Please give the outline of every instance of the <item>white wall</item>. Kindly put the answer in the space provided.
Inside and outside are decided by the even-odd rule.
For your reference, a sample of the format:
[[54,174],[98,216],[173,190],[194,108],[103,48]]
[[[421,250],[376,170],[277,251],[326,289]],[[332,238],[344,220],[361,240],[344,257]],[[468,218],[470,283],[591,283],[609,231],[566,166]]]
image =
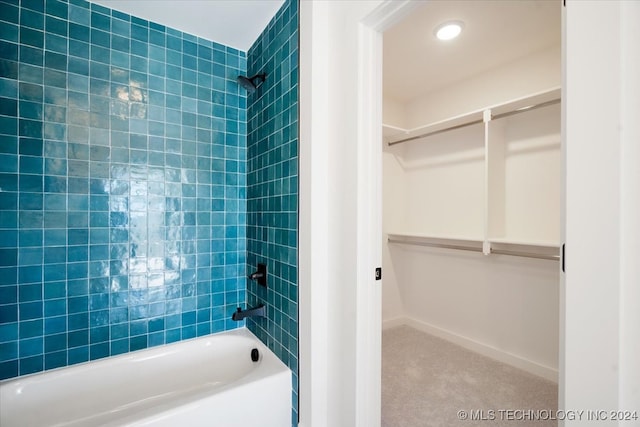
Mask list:
[[559,275],[557,262],[500,255],[490,255],[452,250],[424,248],[393,244],[390,248],[392,260],[396,268],[407,324],[491,357],[524,369],[557,382],[558,356],[558,291]]
[[556,104],[509,117],[504,119],[504,175],[500,184],[504,189],[504,205],[500,207],[504,212],[504,236],[517,241],[544,242],[555,245],[560,243],[560,225],[562,172],[561,137],[561,116],[560,105]]
[[356,149],[358,117],[357,89],[358,85],[358,22],[379,5],[381,1],[301,1],[300,86],[301,90],[300,155],[300,358],[300,413],[302,426],[354,427],[356,406],[355,383],[356,349],[355,343],[356,271],[357,260],[356,241],[356,218],[357,160]]
[[[383,231],[397,230],[400,225],[404,223],[404,212],[393,207],[403,205],[405,200],[405,182],[403,169],[396,156],[388,152],[383,152],[383,159]],[[404,310],[397,278],[397,265],[392,262],[390,249],[386,242],[387,235],[383,232],[382,253],[382,266],[383,270],[382,291],[382,318],[384,326],[391,326],[394,321],[402,320],[404,316]]]
[[92,2],[164,25],[247,52],[284,3],[284,0],[262,0],[258,2],[251,0],[216,0],[215,2],[198,0],[181,0],[178,8],[174,2],[159,0],[132,1],[127,0],[89,0]]
[[[640,8],[637,2],[588,2],[568,0],[566,10],[565,70],[566,206],[566,269],[564,293],[565,309],[561,314],[565,346],[562,356],[564,371],[560,397],[563,407],[590,410],[640,410],[640,325],[637,305],[640,288],[639,260],[640,200],[640,154],[638,148],[640,105],[640,35],[636,24],[640,19]],[[567,421],[565,425],[603,425],[638,426],[640,421],[614,421],[608,420],[587,422]]]
[[398,127],[403,128],[407,128],[407,117],[404,104],[396,100],[392,99],[386,96],[383,100],[383,123],[392,125]]
[[418,140],[391,147],[391,150],[401,150],[397,158],[403,163],[403,175],[404,199],[401,205],[387,205],[389,210],[399,210],[402,223],[394,225],[397,229],[388,231],[407,231],[429,235],[453,237],[458,236],[482,239],[484,224],[484,126],[480,124],[428,137],[428,140]]
[[[405,105],[406,116],[406,128],[413,128],[445,119],[464,113],[481,109],[491,105],[501,103],[559,86],[561,81],[560,66],[560,47],[558,46],[537,53],[449,86],[440,89],[420,98],[413,100]],[[387,121],[385,116],[384,122],[388,124],[395,124]]]
[[640,408],[640,334],[638,330],[640,323],[640,312],[636,303],[640,300],[640,237],[640,172],[640,124],[637,119],[640,115],[640,26],[636,25],[640,17],[640,2],[626,2],[621,7],[621,37],[622,41],[621,58],[622,64],[620,77],[623,100],[621,104],[622,139],[620,180],[621,186],[621,213],[620,217],[621,247],[621,305],[620,316],[621,332],[620,336],[621,346],[620,369],[620,395],[619,408]]

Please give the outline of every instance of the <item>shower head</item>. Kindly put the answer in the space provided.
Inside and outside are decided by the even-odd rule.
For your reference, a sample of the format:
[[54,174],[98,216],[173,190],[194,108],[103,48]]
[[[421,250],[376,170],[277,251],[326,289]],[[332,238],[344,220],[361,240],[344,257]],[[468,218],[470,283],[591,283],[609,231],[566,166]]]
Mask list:
[[258,74],[251,77],[238,76],[237,80],[240,85],[249,93],[253,93],[266,79],[266,73],[261,73],[263,74]]

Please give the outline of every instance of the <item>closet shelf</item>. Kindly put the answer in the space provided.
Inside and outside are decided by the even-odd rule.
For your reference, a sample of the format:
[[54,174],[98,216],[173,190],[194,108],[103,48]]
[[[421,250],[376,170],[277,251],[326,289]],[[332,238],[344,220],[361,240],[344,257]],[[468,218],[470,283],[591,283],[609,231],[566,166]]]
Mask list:
[[499,118],[504,117],[531,109],[553,104],[559,102],[561,95],[561,90],[558,86],[551,89],[520,98],[515,99],[504,103],[493,105],[471,112],[411,129],[407,129],[387,124],[383,124],[383,136],[385,141],[390,146],[397,144],[456,129],[481,123],[483,122],[484,111],[489,110],[494,118]]
[[[483,252],[484,240],[476,238],[431,236],[418,234],[402,233],[387,233],[387,241],[390,243],[405,244],[409,245],[477,252]],[[555,244],[548,245],[537,242],[509,241],[505,239],[491,239],[487,242],[490,254],[496,254],[550,260],[559,260],[559,247]]]

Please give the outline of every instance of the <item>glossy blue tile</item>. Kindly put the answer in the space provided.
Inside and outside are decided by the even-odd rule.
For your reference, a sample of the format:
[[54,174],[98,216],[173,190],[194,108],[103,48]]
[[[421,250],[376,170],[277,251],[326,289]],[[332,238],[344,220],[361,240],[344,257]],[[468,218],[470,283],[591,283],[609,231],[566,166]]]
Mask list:
[[60,54],[68,54],[68,40],[66,36],[61,36],[53,33],[45,32],[45,41],[44,45],[46,50]]
[[64,333],[60,334],[52,334],[45,337],[44,342],[44,349],[45,353],[50,353],[66,349],[67,345],[67,334]]
[[[19,181],[19,190],[24,193],[27,192],[43,192],[43,179],[42,175],[33,175],[21,174]],[[21,162],[21,170],[27,171],[27,167],[23,168],[23,162]],[[23,157],[21,160],[25,158]]]
[[[19,329],[18,327],[19,323],[8,323],[0,325],[0,343],[13,343],[15,346],[15,342],[18,338]],[[5,360],[9,360],[14,359],[17,357],[6,357],[5,355]],[[0,350],[0,355],[4,354]]]
[[29,338],[38,337],[42,336],[44,332],[44,323],[42,319],[37,319],[39,320],[34,320],[22,322],[19,323],[19,336],[21,340]]
[[[62,246],[66,245],[67,241],[67,231],[63,228],[44,230],[44,244],[48,247],[47,252],[47,256],[51,250],[57,250],[60,248],[55,248],[55,246]],[[48,257],[44,257],[51,260],[59,258],[59,255],[55,256],[53,254]],[[57,226],[64,226],[64,223],[58,222]]]
[[0,362],[0,379],[6,379],[14,377],[18,375],[18,359],[5,362]]
[[65,175],[67,171],[67,161],[63,159],[55,159],[45,158],[44,163],[44,173],[48,175]]
[[19,131],[19,135],[23,137],[33,138],[40,139],[43,137],[43,125],[42,121],[38,120],[34,120],[24,119],[20,118],[18,122]]
[[108,342],[102,342],[97,344],[92,344],[90,347],[90,360],[95,360],[110,356],[110,347]]
[[56,70],[66,71],[67,67],[67,57],[61,54],[53,52],[45,52],[45,67]]
[[68,21],[51,16],[46,16],[45,23],[47,32],[55,34],[66,37],[68,34]]
[[20,31],[20,43],[24,45],[35,47],[40,49],[44,48],[44,32],[40,30],[31,29],[31,28],[22,27]]
[[130,18],[128,15],[119,15],[121,16],[111,15],[116,19],[112,19],[111,24],[111,33],[117,35],[122,36],[128,39],[130,38],[131,29]]
[[85,2],[87,4],[81,6],[73,4],[68,4],[68,18],[70,22],[75,22],[79,24],[86,25],[90,25],[90,12],[89,7],[83,7],[89,4]]
[[9,98],[0,98],[0,115],[12,116],[14,117],[18,116],[18,104],[17,100]]
[[[9,304],[2,306],[2,310],[0,310],[0,324],[9,323],[18,321],[18,305],[14,303],[9,303]],[[0,249],[0,254],[2,251]]]
[[0,173],[0,188],[2,188],[2,191],[18,191],[18,175],[13,173]]
[[[41,267],[38,267],[39,273],[38,277],[32,282],[37,282],[32,284],[25,284],[30,282],[27,280],[22,280],[22,274],[19,275],[19,279],[21,283],[18,290],[19,292],[18,296],[19,302],[23,302],[38,301],[42,300],[42,285],[41,281],[42,275],[42,271]],[[23,268],[21,268],[19,273],[22,273]],[[27,268],[33,268],[32,266]]]
[[69,314],[79,313],[83,313],[88,311],[88,297],[84,296],[79,297],[68,297],[68,305],[67,309]]
[[[18,294],[17,289],[17,285],[5,285],[0,287],[0,304],[4,305],[13,304],[17,303]],[[3,321],[10,321],[10,319],[6,319]]]
[[88,193],[89,189],[89,180],[86,178],[68,178],[68,192],[76,194],[84,194]]
[[133,351],[142,349],[147,348],[148,344],[147,343],[147,335],[140,335],[142,336],[131,337],[129,340],[129,345],[130,351]]
[[44,14],[42,13],[24,8],[22,8],[20,14],[20,26],[40,30],[44,30]]
[[[67,178],[65,177],[45,176],[44,181],[44,191],[48,193],[66,193],[67,189]],[[53,170],[49,169],[49,173],[61,172],[54,169],[56,168],[52,168]],[[45,168],[46,170],[46,163]]]
[[42,354],[44,349],[44,339],[41,337],[35,337],[37,338],[21,339],[19,342],[19,352],[22,363],[26,357],[27,358]]
[[[289,97],[290,93],[297,93],[297,68],[291,64],[297,63],[297,43],[283,45],[276,40],[295,38],[294,34],[297,30],[297,13],[296,2],[287,1],[247,55],[246,61],[241,57],[227,57],[234,50],[228,49],[224,56],[214,50],[214,62],[219,61],[232,66],[247,64],[247,73],[251,75],[262,71],[267,65],[266,59],[275,56],[280,63],[286,63],[293,71],[280,80],[268,79],[260,89],[270,92],[270,106],[264,106],[259,100],[260,92],[246,97],[242,94],[224,98],[226,106],[224,112],[214,104],[214,114],[224,117],[244,118],[252,125],[246,141],[247,151],[247,224],[246,228],[247,242],[246,250],[247,274],[259,262],[267,262],[273,274],[273,285],[265,291],[249,284],[246,289],[247,304],[251,305],[265,300],[273,302],[273,311],[268,314],[273,321],[267,329],[260,323],[248,321],[248,327],[269,346],[294,372],[294,386],[297,372],[297,276],[289,273],[297,263],[296,239],[297,229],[297,110],[293,110],[282,125],[286,140],[276,141],[268,136],[273,132],[268,124],[256,119],[264,115],[277,115],[282,108],[289,108],[297,103],[297,97]],[[224,130],[246,130],[245,123],[225,123]],[[233,155],[224,165],[233,170],[241,171],[245,164],[233,164]],[[233,135],[226,139],[228,146],[242,145],[241,141]],[[270,237],[268,246],[262,242],[264,231]],[[255,214],[263,210],[263,206],[269,206],[269,212],[262,215]],[[291,221],[284,215],[280,212],[293,212]],[[228,185],[235,177],[227,175],[224,180]],[[225,288],[234,287],[232,282],[225,281]],[[214,78],[214,89],[222,83]],[[261,184],[260,178],[268,180],[269,185]],[[214,63],[213,75],[225,76],[218,74]],[[247,104],[246,117],[241,109]],[[260,176],[254,171],[260,164]],[[225,258],[233,259],[233,255],[226,254]],[[228,228],[227,233],[234,233],[233,228]],[[297,396],[297,387],[293,388],[293,394]],[[224,245],[228,250],[234,247]],[[276,73],[269,76],[281,75]]]
[[20,230],[18,235],[19,239],[19,243],[21,247],[43,246],[43,230]]
[[56,351],[58,352],[46,353],[45,355],[44,364],[45,362],[44,370],[53,369],[67,365],[67,355],[66,351]]
[[[44,303],[44,312],[45,318],[50,318],[55,316],[59,316],[66,315],[67,311],[67,299],[53,299],[51,300],[46,300]],[[66,336],[65,334],[64,344],[66,345]],[[55,351],[55,349],[45,350],[48,351]],[[48,338],[51,335],[47,335]]]
[[0,343],[0,364],[8,361],[18,359],[18,346],[17,341],[12,341],[14,342]]
[[21,210],[36,210],[38,211],[43,209],[43,193],[19,193],[19,201],[18,208]]
[[[71,22],[68,29],[70,41],[68,42],[77,41],[86,43],[90,42],[91,36],[91,32],[89,27],[84,25],[80,25],[76,23]],[[85,53],[88,55],[88,51]],[[70,51],[73,52],[73,50]]]
[[69,6],[67,2],[56,0],[46,0],[46,5],[45,10],[46,14],[58,17],[67,20],[68,14]]
[[[32,156],[24,155],[20,157],[19,167],[21,174],[42,174],[43,170],[43,161],[42,157],[36,156]],[[35,149],[33,148],[29,149],[32,151],[36,150],[40,145],[36,145]],[[30,141],[27,141],[28,144],[34,144]]]
[[28,83],[19,83],[19,97],[21,100],[25,100],[38,102],[42,102],[43,96],[43,87],[40,85]]
[[[38,247],[21,247],[18,252],[19,266],[39,266],[39,264],[42,264],[43,258],[43,252],[42,248]],[[21,283],[23,283],[21,277],[20,279]]]
[[[93,343],[99,342],[103,342],[108,340],[110,335],[109,318],[109,310],[92,309],[90,313],[90,341]],[[95,296],[91,298],[96,298],[99,296]]]
[[[220,235],[220,249],[244,250],[242,232],[236,223],[246,217],[238,200],[245,198],[244,180],[219,175],[215,192],[211,186],[209,156],[234,156],[226,167],[238,174],[244,173],[245,152],[225,152],[222,144],[238,146],[246,140],[228,136],[215,153],[209,146],[214,131],[239,130],[243,127],[223,122],[247,120],[243,112],[225,110],[224,105],[237,103],[235,76],[245,70],[218,71],[218,80],[214,82],[213,43],[81,0],[44,2],[35,0],[2,14],[6,23],[17,25],[21,10],[25,18],[21,29],[5,26],[1,35],[0,95],[6,99],[0,109],[0,187],[1,223],[21,230],[2,229],[4,246],[0,246],[2,277],[2,322],[16,323],[19,314],[25,337],[44,333],[44,360],[42,354],[24,355],[26,367],[3,365],[3,372],[9,376],[81,362],[237,326],[222,320],[228,312],[210,313],[210,251],[219,248],[210,242],[212,226],[228,223],[234,233]],[[237,290],[245,257],[236,253],[220,257],[222,281],[236,284],[228,300],[240,302],[246,294]],[[235,211],[233,216],[209,214],[211,196],[233,197],[228,206]],[[213,85],[220,91],[220,122],[214,124],[209,118]],[[243,65],[244,53],[230,50],[221,62]],[[43,325],[44,331],[29,328],[26,322]],[[122,324],[126,328],[115,335],[113,327]],[[98,328],[113,325],[108,334]],[[229,90],[235,94],[227,99],[223,91]],[[216,44],[221,53],[227,48]]]
[[[18,210],[18,193],[1,192],[0,195],[0,210]],[[2,161],[2,156],[0,156],[0,161]]]
[[[2,257],[6,257],[5,264],[0,265],[0,286],[16,284],[17,282],[17,250],[13,249],[4,249],[0,248],[0,261]],[[7,264],[10,267],[6,267]]]
[[96,3],[88,3],[90,4],[91,12],[94,13],[100,13],[107,16],[111,15],[112,11],[108,8],[104,6],[100,5]]
[[41,371],[43,370],[43,356],[41,355],[30,357],[25,357],[20,359],[20,370],[19,375],[25,375]]
[[[68,351],[68,364],[70,365],[78,363],[82,363],[89,360],[89,349],[87,345],[83,345],[75,348],[70,348]],[[68,346],[71,347],[71,342]]]
[[0,3],[0,19],[5,22],[8,22],[17,24],[19,21],[19,9],[17,6],[17,2],[14,4],[4,3]]
[[16,62],[1,58],[0,59],[0,77],[17,80],[18,76],[18,65]]
[[[0,135],[0,155],[3,160],[11,162],[13,160],[15,160],[17,165],[17,156],[14,155],[18,153],[18,138],[16,134],[16,128],[14,128],[14,135]],[[12,167],[7,168],[6,166],[0,169],[7,172],[7,169],[12,169]]]
[[66,195],[48,194],[44,194],[44,208],[50,211],[61,211],[66,210],[67,206],[67,199]]
[[[64,280],[67,278],[66,264],[58,262],[59,263],[46,263],[44,266],[44,279],[47,284],[52,282]],[[47,254],[49,251],[47,249]]]
[[49,317],[45,319],[45,333],[47,336],[67,331],[67,316],[57,316],[55,317]]
[[43,305],[42,301],[38,301],[34,302],[27,302],[19,304],[19,320],[21,321],[33,319],[42,318],[43,316]]
[[111,19],[109,15],[96,12],[92,10],[91,15],[91,19],[90,23],[91,27],[102,30],[108,32],[111,30]]

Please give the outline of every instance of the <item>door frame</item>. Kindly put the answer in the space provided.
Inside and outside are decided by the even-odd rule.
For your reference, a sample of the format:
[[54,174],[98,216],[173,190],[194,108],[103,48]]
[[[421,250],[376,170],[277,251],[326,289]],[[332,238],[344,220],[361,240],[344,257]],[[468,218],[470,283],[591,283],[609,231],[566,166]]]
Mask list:
[[[563,31],[563,89],[566,96],[563,123],[563,146],[566,151],[566,202],[567,270],[561,290],[560,362],[559,367],[560,409],[589,410],[639,407],[640,368],[635,361],[640,360],[640,314],[633,305],[640,295],[640,271],[635,262],[640,256],[640,245],[636,238],[640,229],[640,150],[636,142],[640,131],[640,75],[640,39],[636,23],[640,13],[638,2],[588,2],[567,0]],[[357,310],[355,345],[358,358],[356,372],[333,372],[326,358],[344,353],[350,359],[351,348],[327,347],[327,340],[342,326],[330,323],[330,307],[346,297],[341,289],[328,289],[327,258],[343,238],[328,225],[329,215],[342,226],[341,212],[331,212],[327,175],[332,172],[330,155],[336,155],[327,142],[327,130],[335,127],[335,117],[330,116],[332,98],[342,99],[339,89],[330,85],[325,72],[341,73],[340,60],[356,54],[359,61],[358,73],[341,75],[339,80],[359,87],[357,153],[380,151],[378,144],[366,144],[378,135],[380,123],[371,118],[380,114],[381,87],[375,87],[381,68],[381,34],[384,28],[411,11],[411,3],[386,0],[382,2],[301,2],[301,74],[300,187],[300,426],[321,427],[336,405],[327,395],[340,380],[357,385],[343,396],[346,406],[356,405],[356,423],[348,416],[334,415],[346,425],[373,427],[379,424],[380,347],[378,326],[369,320],[379,318],[380,288],[371,275],[379,263],[380,253],[367,244],[381,245],[377,214],[366,211],[380,203],[367,199],[379,184],[375,172],[381,172],[376,152],[369,152],[370,166],[362,158],[352,164],[363,169],[357,173],[358,225],[357,299],[349,311]],[[372,4],[371,13],[356,23],[347,22],[349,28],[340,27],[332,15],[338,7],[353,8],[355,4]],[[326,30],[331,26],[350,41],[354,32],[359,39],[357,53],[347,49]],[[614,195],[617,199],[602,212],[602,202]],[[605,24],[610,31],[595,31]],[[598,98],[593,89],[607,95]],[[604,239],[601,225],[608,227]],[[350,317],[344,327],[353,327]],[[578,419],[564,425],[578,424]]]
[[358,24],[358,86],[357,195],[357,240],[356,335],[356,426],[362,427],[379,426],[381,422],[381,381],[382,281],[376,280],[375,269],[382,266],[382,108],[383,32],[421,6],[422,2],[385,0]]
[[[358,76],[359,87],[358,108],[358,241],[356,331],[356,355],[358,362],[356,374],[356,425],[361,427],[380,426],[381,400],[381,286],[372,280],[374,268],[381,265],[382,243],[382,146],[375,141],[382,143],[382,82],[383,52],[382,48],[383,32],[421,6],[423,2],[387,0],[359,23]],[[564,325],[562,321],[564,314],[564,298],[560,298],[560,355],[564,356]],[[559,365],[559,389],[564,390],[563,364]],[[564,274],[560,274],[559,293],[564,294]],[[563,40],[565,33],[565,21],[563,17],[562,24]],[[566,142],[563,136],[562,145]]]

